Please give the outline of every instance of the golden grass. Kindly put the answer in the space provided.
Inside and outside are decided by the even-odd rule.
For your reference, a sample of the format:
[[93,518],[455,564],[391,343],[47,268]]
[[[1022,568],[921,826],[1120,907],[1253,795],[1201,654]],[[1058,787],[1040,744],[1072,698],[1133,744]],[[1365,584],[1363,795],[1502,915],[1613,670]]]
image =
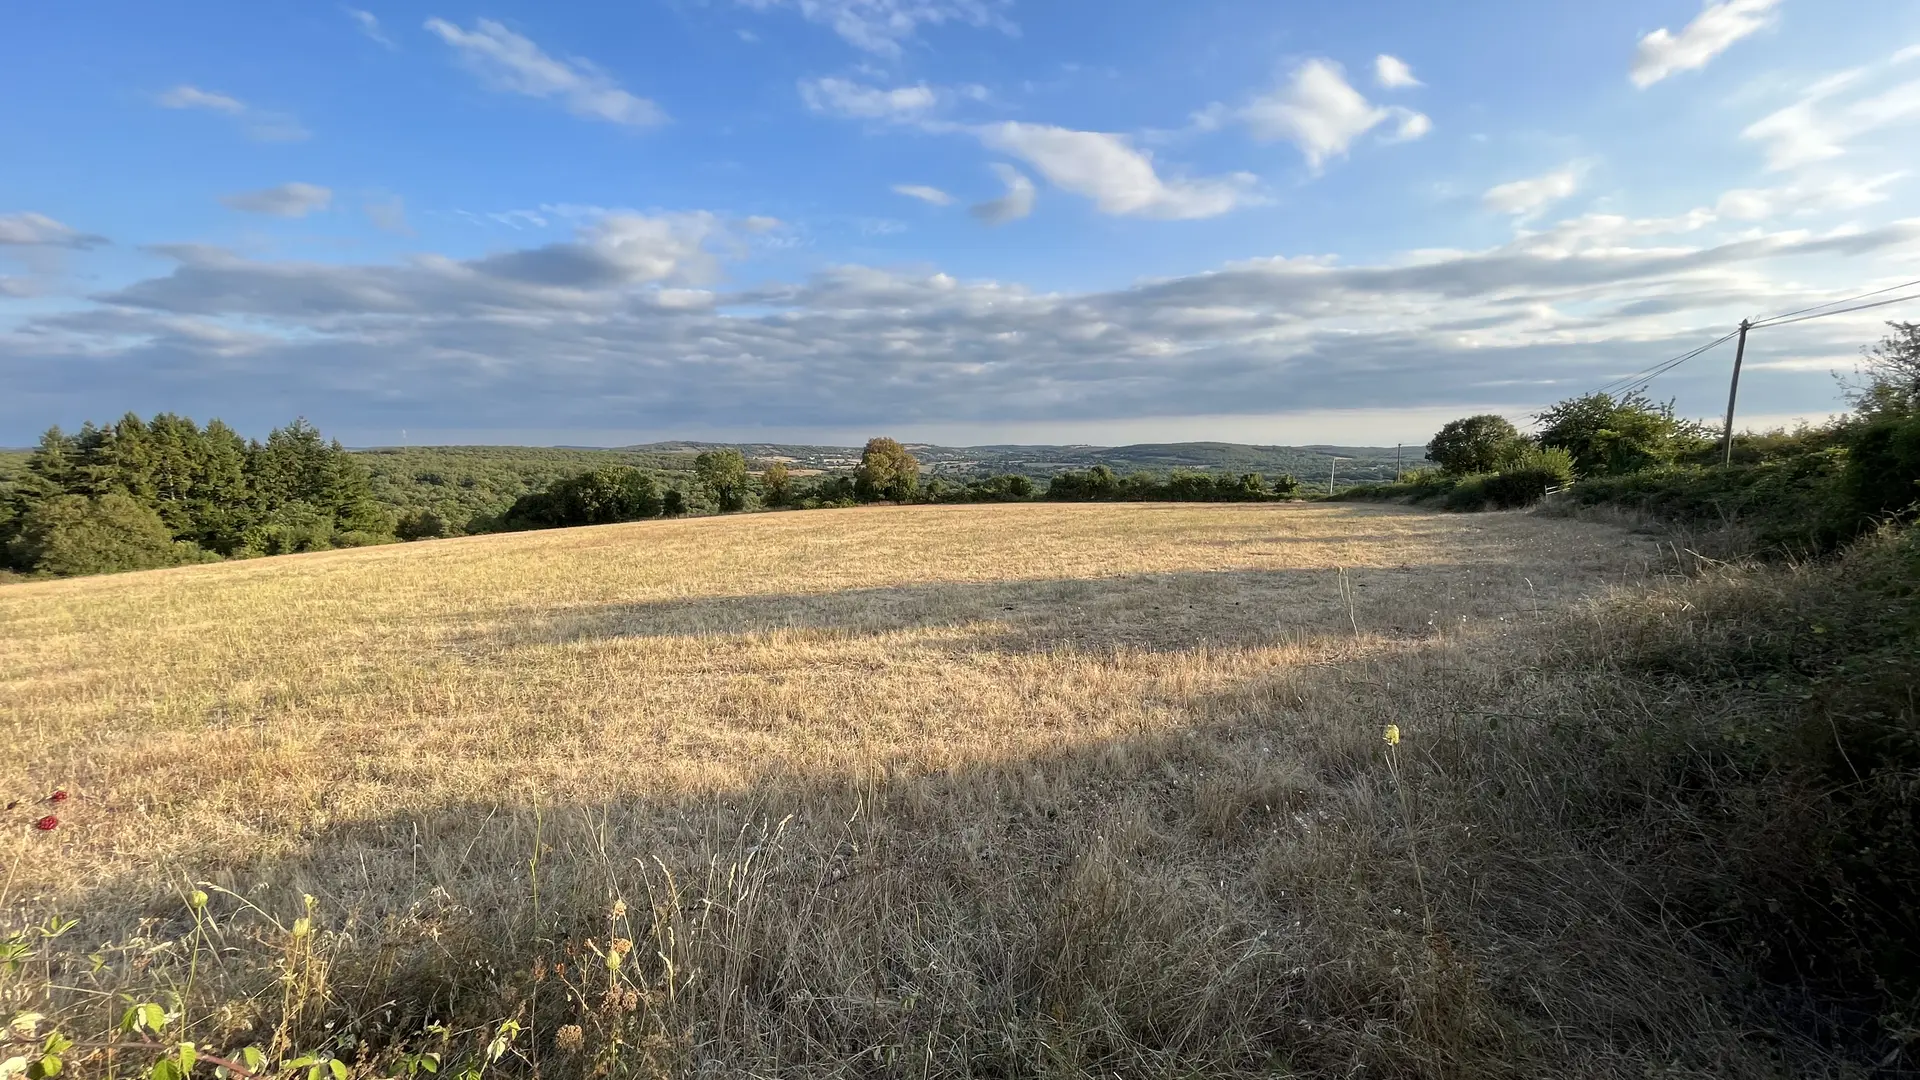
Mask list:
[[[1657,555],[1647,542],[1599,525],[1515,514],[1451,516],[1355,505],[1032,505],[794,512],[480,537],[0,588],[0,716],[10,748],[0,783],[25,812],[54,787],[72,790],[58,831],[4,833],[8,917],[79,916],[85,941],[119,949],[91,986],[114,989],[152,975],[129,942],[179,941],[182,895],[198,881],[220,886],[212,911],[237,941],[271,933],[238,899],[285,922],[314,894],[334,970],[312,1013],[355,1030],[367,1066],[426,1022],[524,1018],[521,1066],[555,1076],[594,1070],[552,1042],[562,1023],[585,1024],[587,1049],[610,1076],[706,1068],[800,1074],[1033,1075],[1179,1071],[1480,1075],[1554,1067],[1623,1074],[1649,1063],[1620,1033],[1673,1029],[1720,1053],[1720,1019],[1657,939],[1608,953],[1621,907],[1569,912],[1555,888],[1614,896],[1576,852],[1552,850],[1489,886],[1471,827],[1442,819],[1446,761],[1423,747],[1479,715],[1455,680],[1526,702],[1552,691],[1534,642],[1586,596],[1646,578]],[[186,1012],[204,1042],[241,1042],[280,1022],[284,973],[234,947]],[[581,988],[540,997],[534,971],[622,933],[645,941],[622,1014]],[[1380,751],[1384,722],[1404,730],[1414,795],[1394,791]],[[1526,950],[1561,932],[1590,944],[1550,963]],[[41,989],[53,1009],[84,1015],[89,998]],[[1426,862],[1434,912],[1420,911],[1413,853]],[[1497,893],[1525,881],[1530,908]],[[615,896],[635,912],[608,925]]]
[[[0,594],[0,698],[12,755],[0,777],[12,799],[67,786],[84,796],[58,839],[30,837],[14,887],[66,886],[150,870],[153,855],[229,861],[294,850],[301,836],[337,822],[496,797],[577,800],[737,787],[768,771],[855,775],[874,765],[920,772],[1083,746],[1208,720],[1220,695],[1244,680],[1526,614],[1645,570],[1648,554],[1606,530],[1518,517],[1446,517],[1358,507],[1288,506],[1151,507],[1010,505],[792,513],[504,535],[12,587]],[[1340,589],[1342,567],[1356,588],[1351,620]]]

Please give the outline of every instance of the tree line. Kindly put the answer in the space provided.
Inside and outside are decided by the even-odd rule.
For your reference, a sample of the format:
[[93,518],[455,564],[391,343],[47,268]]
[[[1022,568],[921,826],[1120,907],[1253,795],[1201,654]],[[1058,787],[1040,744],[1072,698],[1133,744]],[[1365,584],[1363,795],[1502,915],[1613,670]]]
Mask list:
[[[770,462],[755,476],[746,457],[736,448],[709,450],[694,457],[692,496],[717,513],[732,513],[752,509],[817,509],[871,504],[1016,502],[1042,498],[1058,501],[1264,501],[1294,497],[1300,485],[1290,474],[1269,479],[1257,473],[1226,475],[1176,470],[1167,476],[1143,472],[1120,476],[1104,465],[1056,474],[1041,491],[1026,475],[1008,474],[958,481],[936,476],[922,480],[919,460],[898,440],[882,437],[868,440],[852,473],[799,477],[783,462]],[[502,530],[577,526],[681,515],[692,509],[689,492],[664,487],[637,467],[587,470],[520,497],[491,526]]]
[[245,439],[217,419],[202,427],[190,419],[164,412],[147,421],[132,413],[107,426],[87,425],[73,435],[51,428],[31,453],[22,474],[0,492],[0,556],[11,570],[58,575],[150,568],[239,556],[265,555],[376,543],[395,538],[394,515],[372,498],[366,469],[344,448],[301,419],[273,431],[264,442]]

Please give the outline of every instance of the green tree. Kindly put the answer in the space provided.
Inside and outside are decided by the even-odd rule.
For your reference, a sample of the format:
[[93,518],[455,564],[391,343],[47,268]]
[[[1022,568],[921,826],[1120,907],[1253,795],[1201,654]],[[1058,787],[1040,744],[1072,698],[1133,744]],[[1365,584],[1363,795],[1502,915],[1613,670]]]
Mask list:
[[728,448],[701,452],[695,458],[694,469],[697,482],[712,496],[721,512],[734,512],[745,508],[748,486],[747,462],[739,449]]
[[919,462],[898,441],[880,436],[869,440],[864,448],[861,461],[854,474],[856,496],[863,501],[909,502],[917,494],[919,482]]
[[763,504],[769,507],[783,507],[789,505],[793,500],[792,478],[789,468],[785,463],[776,461],[769,464],[761,473],[760,482]]
[[1874,346],[1862,350],[1864,362],[1858,382],[1846,382],[1848,396],[1858,412],[1869,418],[1911,415],[1920,411],[1920,323],[1890,322],[1888,326],[1892,332]]
[[1447,473],[1458,475],[1493,472],[1511,463],[1525,449],[1524,439],[1512,423],[1497,415],[1483,414],[1449,421],[1427,445],[1426,455]]
[[1706,442],[1699,426],[1675,417],[1671,402],[1658,405],[1637,392],[1617,398],[1601,392],[1562,401],[1539,416],[1541,427],[1537,442],[1543,447],[1564,449],[1571,458],[1575,474],[1581,476],[1621,475],[1668,463]]
[[58,495],[39,502],[24,517],[8,552],[15,566],[61,576],[158,568],[199,560],[199,551],[191,544],[177,544],[162,518],[152,509],[123,493],[113,492],[98,496]]

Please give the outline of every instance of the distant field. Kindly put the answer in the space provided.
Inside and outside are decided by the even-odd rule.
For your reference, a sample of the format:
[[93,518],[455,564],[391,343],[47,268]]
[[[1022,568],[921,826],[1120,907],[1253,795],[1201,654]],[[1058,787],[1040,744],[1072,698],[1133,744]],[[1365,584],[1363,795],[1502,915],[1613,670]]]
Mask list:
[[[819,1074],[1036,1075],[1036,1055],[1059,1054],[1054,1074],[1173,1066],[1247,1075],[1366,1066],[1381,1075],[1498,1075],[1510,1064],[1607,1053],[1620,1023],[1669,1025],[1689,1040],[1716,1029],[1670,995],[1634,995],[1644,967],[1679,961],[1609,937],[1612,915],[1553,914],[1575,900],[1541,892],[1537,913],[1612,961],[1586,963],[1579,987],[1534,968],[1502,910],[1444,865],[1476,837],[1438,826],[1423,834],[1424,880],[1409,857],[1380,731],[1400,723],[1413,753],[1487,707],[1452,691],[1460,679],[1532,700],[1531,637],[1587,596],[1646,577],[1655,555],[1647,542],[1596,524],[1505,514],[1462,516],[1334,504],[1161,506],[1023,504],[792,512],[478,537],[6,587],[0,591],[0,716],[12,752],[0,769],[8,799],[71,789],[57,832],[4,832],[9,904],[79,917],[75,949],[111,945],[89,985],[121,988],[181,966],[140,951],[190,931],[180,897],[206,881],[226,952],[198,973],[195,1035],[211,1046],[260,1030],[283,1001],[276,935],[311,893],[329,967],[315,1012],[372,1039],[406,1037],[431,1018],[473,1026],[516,1015],[536,1025],[521,1050],[560,1076],[590,1073],[555,1025],[571,1022],[670,1073],[698,1065]],[[1591,991],[1638,1016],[1568,1021],[1556,1044],[1528,1042]],[[1445,927],[1475,943],[1470,964],[1420,945],[1427,892]],[[641,943],[611,977],[590,950],[629,937]],[[56,1005],[82,1015],[96,999],[59,990]]]

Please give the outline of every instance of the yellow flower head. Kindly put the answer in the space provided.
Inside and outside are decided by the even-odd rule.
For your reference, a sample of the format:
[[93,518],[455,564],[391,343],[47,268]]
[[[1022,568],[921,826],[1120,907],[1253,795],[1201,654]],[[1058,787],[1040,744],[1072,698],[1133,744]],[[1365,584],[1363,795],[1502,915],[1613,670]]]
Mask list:
[[1385,727],[1383,735],[1384,741],[1390,745],[1398,745],[1401,740],[1401,733],[1398,725],[1390,724]]

